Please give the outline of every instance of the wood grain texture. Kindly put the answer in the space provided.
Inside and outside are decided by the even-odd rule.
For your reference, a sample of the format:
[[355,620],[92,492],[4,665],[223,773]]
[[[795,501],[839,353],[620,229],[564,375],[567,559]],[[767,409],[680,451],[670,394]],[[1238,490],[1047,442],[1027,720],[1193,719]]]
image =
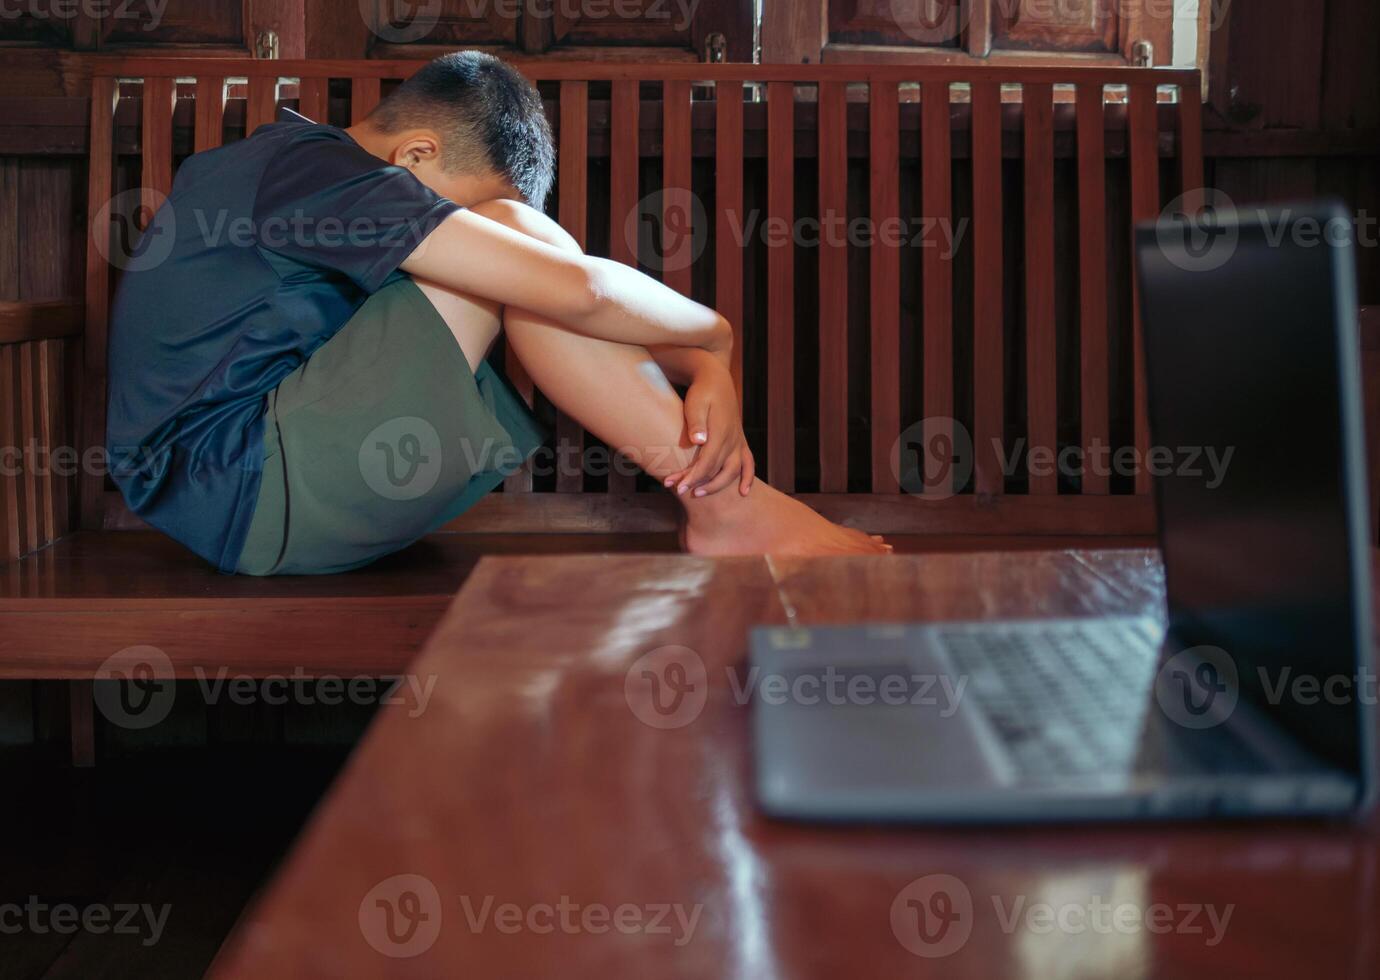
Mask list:
[[[813,84],[825,81],[870,82],[876,80],[903,82],[947,81],[952,83],[985,82],[1054,84],[1068,82],[1072,76],[1083,82],[1123,85],[1142,79],[1165,85],[1193,84],[1199,77],[1197,69],[1143,69],[1108,63],[1080,64],[1076,66],[995,62],[987,65],[964,63],[926,65],[870,63],[864,64],[780,64],[669,62],[527,60],[516,58],[509,62],[533,80],[642,81],[686,80],[691,82],[725,80]],[[354,78],[405,79],[430,62],[424,59],[309,59],[262,60],[121,55],[88,58],[93,76],[178,77],[195,76],[201,72],[218,72],[228,75],[320,76]]]
[[739,242],[743,232],[743,85],[739,82],[726,81],[715,84],[715,194],[716,206],[715,229],[715,307],[734,328],[734,345],[731,367],[741,406],[743,399],[743,365],[745,336],[744,311],[743,252]]
[[688,81],[676,80],[665,83],[663,90],[662,123],[663,190],[660,220],[662,239],[662,278],[664,283],[685,296],[690,296],[692,268],[696,258],[694,221],[696,209],[692,206],[691,105],[691,89]]
[[0,344],[14,344],[26,341],[47,340],[80,336],[84,317],[83,304],[77,300],[43,300],[45,301],[0,302]]
[[[900,255],[898,249],[873,245],[869,255],[871,426],[871,492],[894,494],[901,488],[892,455],[897,452],[900,433]],[[899,181],[900,168],[898,92],[895,82],[877,81],[870,85],[869,130],[869,180],[870,214],[875,230],[900,222]]]
[[276,118],[278,78],[266,76],[257,76],[249,79],[246,107],[246,121],[245,132],[248,137],[259,127],[274,122]]
[[137,222],[139,229],[143,229],[171,190],[173,178],[173,143],[172,120],[174,89],[173,79],[164,77],[145,78],[142,96],[142,167],[141,184],[143,193],[141,207]]
[[946,494],[962,489],[954,485],[959,469],[953,464],[955,440],[954,414],[953,259],[950,242],[956,241],[953,223],[951,157],[950,86],[944,82],[925,82],[922,89],[921,148],[921,184],[922,214],[926,227],[921,258],[922,276],[923,400],[925,423],[924,491]]
[[351,98],[351,124],[355,125],[363,121],[377,106],[381,99],[381,78],[368,76],[352,75]]
[[[1210,944],[1207,929],[1154,928],[1135,933],[1089,929],[1076,935],[1080,969],[1097,976],[1202,974],[1368,976],[1380,969],[1375,948],[1352,940],[1375,916],[1375,815],[1355,824],[1296,823],[989,827],[830,827],[768,819],[755,804],[751,746],[753,679],[744,665],[749,626],[1118,614],[1163,616],[1163,571],[1153,551],[1109,550],[764,561],[759,559],[709,561],[683,556],[589,556],[565,560],[489,559],[477,569],[409,672],[436,682],[428,708],[406,703],[385,708],[269,886],[242,919],[211,972],[214,978],[471,975],[640,977],[660,975],[674,956],[676,976],[853,977],[863,961],[869,976],[990,978],[1012,974],[1042,976],[1069,938],[1033,925],[1004,929],[1002,915],[1023,902],[1128,904],[1148,917],[1152,905],[1233,908],[1229,924]],[[466,916],[488,899],[525,909],[562,902],[580,909],[657,902],[699,912],[692,935],[611,930],[474,928]],[[974,899],[969,941],[943,960],[916,957],[896,939],[890,912],[908,884],[936,872],[955,876]],[[408,873],[429,932],[410,950],[389,939],[382,910],[399,900]],[[1286,919],[1321,941],[1300,945]],[[676,703],[652,682],[675,678]]]
[[974,260],[973,315],[975,491],[981,495],[1004,494],[1005,476],[1003,464],[1005,391],[1003,286],[1004,282],[1001,86],[991,83],[975,85],[972,90],[973,254]]
[[[8,465],[0,469],[0,558],[12,561],[28,551],[24,536],[24,528],[19,471],[13,460],[7,460]],[[0,447],[18,447],[20,434],[18,419],[18,393],[16,356],[19,344],[2,344],[0,348]]]
[[1022,102],[1025,152],[1025,289],[1026,301],[1025,342],[1027,390],[1027,456],[1030,471],[1029,486],[1031,494],[1050,495],[1058,493],[1058,476],[1052,461],[1058,451],[1057,408],[1057,365],[1054,275],[1054,147],[1052,90],[1047,84],[1024,85]]
[[774,235],[767,243],[767,272],[768,320],[766,397],[768,405],[768,482],[784,492],[793,492],[795,480],[795,388],[794,161],[795,111],[794,84],[775,80],[767,85],[768,113],[768,221],[786,233]]
[[[113,125],[116,97],[116,84],[113,78],[97,76],[92,81],[90,140],[91,151],[88,169],[88,213],[90,223],[86,254],[85,299],[86,318],[82,350],[81,447],[104,445],[105,434],[107,329],[110,294],[110,268],[108,262],[112,231],[111,222],[95,220],[110,201],[113,191]],[[102,525],[104,474],[85,467],[79,479],[81,525],[92,530]]]
[[201,152],[221,146],[223,141],[223,126],[225,102],[225,78],[218,75],[199,76],[196,83],[195,105],[194,146],[195,152]]
[[[1105,132],[1104,90],[1101,86],[1079,86],[1076,97],[1078,184],[1080,313],[1079,320],[1081,421],[1082,446],[1087,460],[1098,458],[1094,452],[1110,450],[1110,412],[1108,376],[1111,369],[1108,329],[1108,312]],[[1106,494],[1110,488],[1105,468],[1086,465],[1082,478],[1082,494]]]
[[1184,205],[1186,210],[1194,213],[1203,206],[1205,181],[1203,153],[1203,134],[1202,105],[1196,89],[1181,89],[1176,118],[1177,124],[1177,149],[1179,165],[1180,193],[1185,195]]
[[826,82],[818,90],[818,128],[819,156],[818,203],[820,219],[818,334],[819,364],[818,395],[819,423],[820,489],[823,493],[845,493],[848,488],[848,255],[846,229],[848,219],[846,89],[842,83]]
[[329,123],[329,104],[328,99],[329,79],[321,77],[302,77],[299,82],[299,113],[316,122]]
[[[1160,209],[1158,138],[1159,133],[1155,86],[1137,83],[1130,87],[1128,115],[1131,189],[1130,193],[1132,222],[1156,220]],[[1144,460],[1150,444],[1141,314],[1138,279],[1133,272],[1133,364],[1134,442],[1140,460]],[[1150,469],[1142,463],[1136,468],[1135,489],[1137,494],[1149,494],[1153,491]]]

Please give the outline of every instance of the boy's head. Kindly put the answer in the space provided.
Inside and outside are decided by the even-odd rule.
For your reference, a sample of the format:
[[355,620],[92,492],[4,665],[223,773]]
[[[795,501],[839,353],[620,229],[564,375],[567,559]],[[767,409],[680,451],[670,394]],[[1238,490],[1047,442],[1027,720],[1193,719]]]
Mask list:
[[431,189],[465,206],[498,197],[517,197],[540,210],[553,180],[555,156],[550,129],[536,88],[510,66],[490,54],[464,50],[439,57],[411,77],[383,101],[362,125],[351,130],[371,152],[410,170]]

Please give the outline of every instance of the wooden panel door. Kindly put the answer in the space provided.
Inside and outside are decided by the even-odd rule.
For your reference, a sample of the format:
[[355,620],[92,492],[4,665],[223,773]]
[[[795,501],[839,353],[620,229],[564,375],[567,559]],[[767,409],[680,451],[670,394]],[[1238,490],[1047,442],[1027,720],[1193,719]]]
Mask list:
[[1003,0],[995,4],[995,15],[992,20],[993,47],[999,49],[1051,51],[1075,51],[1113,53],[1119,50],[1119,16],[1117,8],[1101,0],[1061,0],[1057,4],[1044,0]]
[[1109,64],[1169,64],[1173,56],[1174,5],[1161,0],[881,0],[822,0],[807,4],[784,0],[764,0],[762,34],[764,63],[812,63],[817,62],[950,64],[998,59],[1008,63],[1047,63],[1052,57],[1067,56]]
[[[112,2],[30,4],[13,16],[0,16],[0,43],[17,42],[32,46],[106,52],[144,50],[153,53],[163,51],[181,56],[212,55],[268,57],[305,57],[303,12],[305,0],[159,0],[155,3],[133,3],[116,0]],[[359,16],[352,3],[346,9],[351,16]]]
[[752,61],[754,45],[753,0],[357,0],[368,16],[365,34],[357,35],[353,50],[334,49],[322,55],[333,57],[424,57],[455,47],[481,47],[501,53],[600,60],[705,60],[708,46],[728,61]]

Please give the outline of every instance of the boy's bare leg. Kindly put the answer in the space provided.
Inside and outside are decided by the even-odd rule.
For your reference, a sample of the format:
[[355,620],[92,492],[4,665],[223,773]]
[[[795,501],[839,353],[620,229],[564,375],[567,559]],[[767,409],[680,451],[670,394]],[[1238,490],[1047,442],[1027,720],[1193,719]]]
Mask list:
[[[473,367],[478,364],[497,335],[500,325],[533,381],[555,405],[659,481],[689,465],[695,451],[687,439],[683,403],[645,348],[588,337],[519,309],[499,310],[492,304],[428,283],[418,283],[447,321]],[[745,498],[732,488],[706,497],[678,497],[686,513],[685,542],[689,551],[706,554],[810,554],[886,552],[887,547],[865,533],[831,523],[802,504],[758,480]],[[534,229],[552,243],[574,248],[574,244],[552,221],[549,228]],[[504,207],[495,208],[495,220],[503,220],[510,212]]]

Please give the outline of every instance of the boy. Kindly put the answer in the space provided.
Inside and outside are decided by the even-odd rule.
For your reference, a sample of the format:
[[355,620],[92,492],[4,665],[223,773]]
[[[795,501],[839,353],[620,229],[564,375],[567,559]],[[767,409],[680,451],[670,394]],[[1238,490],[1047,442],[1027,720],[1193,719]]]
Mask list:
[[[582,254],[568,235],[540,211],[552,180],[554,152],[539,96],[515,70],[487,54],[463,52],[440,57],[399,88],[364,122],[345,130],[300,120],[261,127],[248,139],[190,158],[145,233],[171,252],[163,262],[124,274],[111,316],[108,436],[115,478],[132,510],[225,571],[251,574],[326,573],[358,567],[408,544],[470,507],[540,445],[540,433],[519,399],[484,359],[500,330],[536,384],[566,413],[677,493],[684,509],[683,545],[699,554],[885,552],[879,539],[829,523],[803,505],[756,481],[728,368],[731,328],[721,316],[628,267]],[[682,403],[669,381],[689,386]]]

